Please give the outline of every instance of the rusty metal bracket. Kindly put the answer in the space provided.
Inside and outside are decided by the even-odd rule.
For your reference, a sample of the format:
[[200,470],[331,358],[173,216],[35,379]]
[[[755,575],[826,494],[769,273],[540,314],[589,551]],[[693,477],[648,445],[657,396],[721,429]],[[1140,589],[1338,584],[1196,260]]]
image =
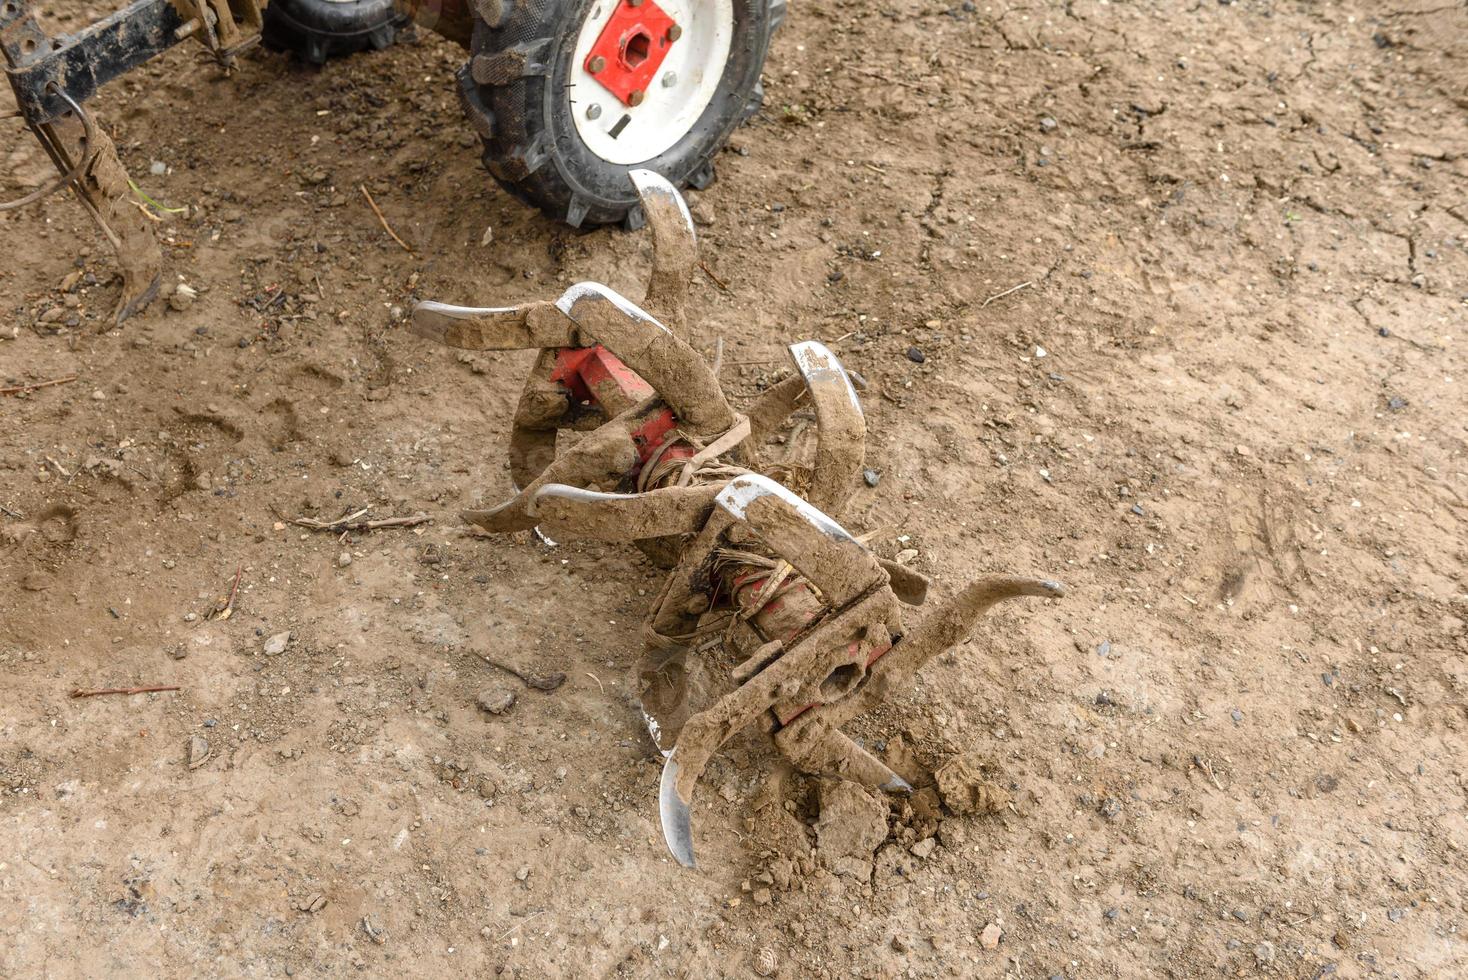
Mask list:
[[79,104],[91,98],[101,86],[136,68],[179,42],[185,20],[169,0],[139,0],[75,34],[53,36],[42,31],[28,0],[5,0],[0,5],[0,42],[8,65],[7,72],[21,112],[33,126],[49,123],[71,110],[70,102]]

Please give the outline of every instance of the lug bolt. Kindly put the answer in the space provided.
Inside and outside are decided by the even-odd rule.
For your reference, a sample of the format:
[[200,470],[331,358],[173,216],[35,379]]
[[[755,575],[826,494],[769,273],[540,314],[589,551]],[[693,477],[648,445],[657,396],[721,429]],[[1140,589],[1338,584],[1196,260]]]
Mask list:
[[590,120],[594,120],[600,117],[602,110],[601,106],[598,104],[590,104],[586,110],[586,118]]
[[661,79],[661,83],[664,88],[670,88],[676,85],[678,79],[676,73],[670,70],[664,73]]
[[597,74],[604,70],[606,63],[604,56],[594,56],[587,65],[588,71],[592,74]]
[[634,107],[641,105],[645,98],[645,94],[643,90],[638,89],[632,91],[629,95],[628,100],[629,104]]
[[665,36],[670,43],[675,42],[682,36],[682,27],[674,23],[666,29]]

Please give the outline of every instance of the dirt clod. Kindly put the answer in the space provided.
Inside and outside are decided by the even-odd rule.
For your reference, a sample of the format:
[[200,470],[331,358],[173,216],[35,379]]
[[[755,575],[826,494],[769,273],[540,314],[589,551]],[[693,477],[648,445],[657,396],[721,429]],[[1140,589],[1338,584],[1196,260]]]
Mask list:
[[478,695],[477,702],[480,709],[489,714],[498,716],[507,713],[516,701],[516,694],[512,689],[505,687],[497,687],[483,691]]
[[839,871],[853,872],[860,878],[860,863],[866,863],[868,868],[872,854],[886,837],[888,809],[886,802],[877,798],[859,784],[842,779],[829,779],[822,782],[820,792],[820,812],[815,825],[818,855],[827,866]]
[[1011,802],[1010,794],[985,776],[981,768],[979,757],[975,755],[961,755],[953,758],[935,772],[936,785],[944,805],[955,814],[997,813]]

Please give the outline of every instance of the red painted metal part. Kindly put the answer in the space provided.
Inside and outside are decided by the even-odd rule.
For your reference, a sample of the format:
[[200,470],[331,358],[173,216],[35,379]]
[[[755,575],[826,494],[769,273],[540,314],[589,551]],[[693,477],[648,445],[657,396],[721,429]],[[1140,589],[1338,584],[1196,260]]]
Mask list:
[[588,54],[584,66],[601,84],[627,107],[637,104],[666,57],[680,30],[673,19],[653,0],[644,0],[635,6],[626,0],[619,0],[618,5]]
[[[613,398],[620,403],[638,403],[657,394],[650,385],[602,345],[584,348],[562,348],[558,352],[551,378],[565,387],[570,397],[577,402],[600,406],[604,400]],[[670,408],[664,407],[631,433],[639,451],[640,464],[630,475],[634,476],[669,438],[676,438],[678,420]],[[695,454],[691,446],[672,446],[661,455],[665,459],[690,458]]]

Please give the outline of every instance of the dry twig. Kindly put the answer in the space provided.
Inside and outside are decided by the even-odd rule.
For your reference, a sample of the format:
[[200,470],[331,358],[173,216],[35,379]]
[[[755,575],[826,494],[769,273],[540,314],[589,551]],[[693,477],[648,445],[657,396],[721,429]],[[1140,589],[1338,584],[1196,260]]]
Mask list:
[[986,307],[995,301],[1023,289],[1033,285],[1033,281],[1026,281],[991,296],[986,299],[980,304],[980,308]]
[[29,384],[10,387],[0,388],[0,395],[14,395],[46,387],[70,383],[78,380],[77,374],[65,377]]
[[359,188],[384,229],[404,250],[412,254],[413,250],[400,238],[392,228],[363,183]]
[[311,530],[324,531],[365,531],[393,527],[409,527],[430,521],[429,515],[421,512],[410,516],[371,520],[359,520],[371,508],[363,508],[356,512],[329,522],[323,522],[310,518],[292,518],[288,522]]
[[182,689],[178,686],[147,686],[145,687],[101,689],[95,690],[73,689],[70,693],[71,698],[76,699],[107,695],[130,695],[146,693],[177,691]]
[[208,618],[220,620],[227,620],[232,614],[234,605],[238,592],[243,569],[242,564],[237,570],[230,595],[223,603],[217,603],[215,608],[210,614]]
[[723,291],[730,292],[728,284],[713,272],[704,261],[700,260],[699,265],[702,271],[709,277],[711,281]]

